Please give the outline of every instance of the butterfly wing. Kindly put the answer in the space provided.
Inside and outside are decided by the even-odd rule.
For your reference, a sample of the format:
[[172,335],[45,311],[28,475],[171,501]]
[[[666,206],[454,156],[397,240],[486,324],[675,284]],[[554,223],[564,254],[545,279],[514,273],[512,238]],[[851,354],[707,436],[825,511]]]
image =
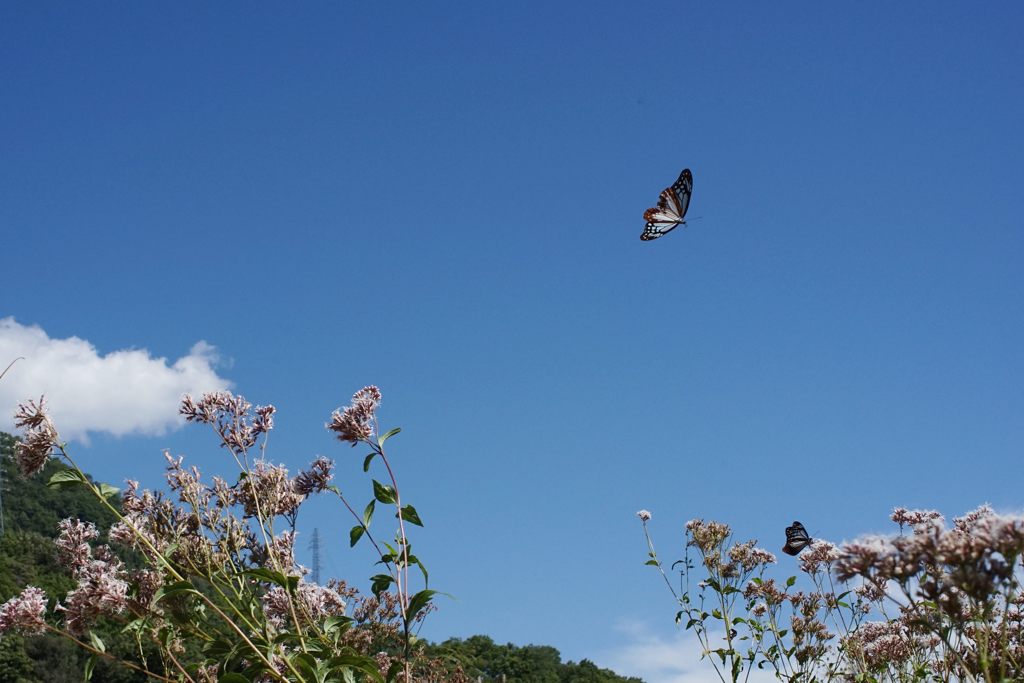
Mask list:
[[640,239],[645,241],[652,240],[662,236],[680,225],[686,224],[684,218],[690,201],[693,183],[692,172],[688,169],[684,169],[674,184],[660,193],[658,205],[645,211],[644,218],[647,222]]
[[800,521],[794,521],[792,526],[785,528],[786,538],[786,543],[782,549],[785,553],[793,556],[797,555],[813,541]]

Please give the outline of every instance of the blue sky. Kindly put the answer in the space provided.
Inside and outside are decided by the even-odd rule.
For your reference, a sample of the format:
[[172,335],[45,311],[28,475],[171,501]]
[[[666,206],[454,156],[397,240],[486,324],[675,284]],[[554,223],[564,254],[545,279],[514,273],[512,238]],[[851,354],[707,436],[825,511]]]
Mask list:
[[[216,375],[254,402],[279,406],[269,457],[297,469],[321,453],[339,460],[339,485],[359,502],[370,496],[358,470],[362,454],[333,443],[322,424],[356,389],[374,382],[384,391],[383,421],[405,429],[392,446],[406,492],[428,525],[414,541],[438,588],[455,594],[423,631],[430,639],[485,633],[500,641],[540,643],[656,680],[678,680],[627,658],[626,644],[674,639],[673,607],[646,559],[635,510],[649,508],[663,557],[674,559],[687,518],[717,517],[776,551],[785,525],[800,518],[812,533],[837,541],[885,526],[892,506],[936,507],[952,517],[988,500],[998,509],[1021,509],[1019,461],[1024,443],[1022,232],[1024,8],[1015,3],[934,3],[788,7],[761,3],[366,3],[191,4],[60,6],[0,5],[0,226],[3,238],[0,314],[58,341],[78,336],[101,357],[128,348],[170,366],[203,340],[217,349]],[[115,436],[118,408],[82,397],[97,408],[97,425],[75,451],[98,478],[158,483],[165,446],[209,472],[231,472],[225,454],[199,429]],[[653,243],[641,243],[642,214],[684,166],[694,170],[693,224]],[[326,570],[365,584],[371,568],[339,538],[351,523],[337,506],[323,505],[299,524],[332,540]],[[26,364],[3,381],[29,395],[55,391],[66,378]],[[122,395],[106,374],[98,397]]]

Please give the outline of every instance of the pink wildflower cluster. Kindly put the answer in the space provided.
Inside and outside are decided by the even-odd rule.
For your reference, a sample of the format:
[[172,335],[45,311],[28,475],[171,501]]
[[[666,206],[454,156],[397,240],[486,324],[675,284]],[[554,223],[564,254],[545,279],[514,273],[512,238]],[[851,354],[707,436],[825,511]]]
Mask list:
[[743,594],[748,601],[757,602],[764,605],[769,608],[781,605],[787,599],[787,595],[785,591],[778,588],[773,578],[765,579],[755,578],[746,585]]
[[824,594],[817,592],[806,593],[798,592],[787,596],[794,609],[790,619],[794,657],[799,664],[804,665],[820,658],[827,652],[827,642],[835,637],[828,629],[825,623],[817,617],[826,601]]
[[[301,581],[296,588],[294,605],[298,618],[308,623],[317,623],[326,617],[344,615],[347,603],[340,594],[331,588]],[[291,604],[287,591],[279,586],[273,586],[262,596],[262,606],[268,622],[279,629],[292,619]]]
[[[245,518],[255,518],[259,524],[268,524],[277,516],[294,516],[305,497],[296,481],[288,477],[288,469],[257,460],[245,477],[232,486],[217,476],[209,487],[202,482],[196,468],[184,469],[181,458],[167,457],[166,479],[170,489],[184,506],[177,505],[164,495],[147,490],[140,491],[138,482],[129,480],[122,496],[123,519],[111,527],[110,538],[143,553],[156,562],[167,553],[176,562],[197,572],[207,570],[216,571],[228,563],[245,566],[250,563],[290,574],[303,574],[294,562],[294,532],[286,531],[264,543],[264,537],[231,512],[238,505]],[[330,461],[319,457],[308,471],[299,475],[312,484],[304,489],[315,492],[323,489],[316,483],[330,478]]]
[[732,546],[728,552],[728,556],[731,562],[739,565],[743,572],[751,572],[760,567],[776,563],[777,559],[774,554],[761,548],[755,547],[756,541],[752,540],[743,543],[738,543]]
[[334,462],[320,455],[311,465],[309,469],[298,474],[295,479],[293,485],[295,492],[302,496],[307,496],[327,490],[333,477]]
[[337,438],[341,441],[350,443],[354,446],[358,443],[369,439],[374,434],[374,426],[375,412],[381,401],[382,397],[380,390],[375,386],[368,386],[354,393],[351,404],[342,411],[333,411],[330,422],[326,427],[337,434]]
[[0,635],[11,632],[26,635],[31,635],[43,633],[47,627],[44,618],[47,602],[46,595],[42,589],[28,585],[20,594],[4,603],[0,608]]
[[254,411],[254,415],[250,415],[251,404],[241,395],[236,396],[228,392],[205,393],[197,403],[189,394],[183,398],[179,412],[188,421],[212,425],[221,438],[222,445],[240,457],[256,444],[259,436],[268,432],[273,428],[273,416],[276,411],[275,406],[257,406]]
[[114,554],[108,546],[100,545],[94,550],[88,543],[99,535],[93,523],[84,523],[78,520],[66,519],[60,522],[58,538],[55,542],[60,560],[69,570],[78,583],[66,596],[63,604],[58,604],[56,610],[64,612],[66,627],[73,633],[84,633],[99,617],[120,614],[127,608],[129,586],[123,564]]
[[[43,590],[30,586],[0,606],[0,635],[7,632],[31,634],[53,629],[101,657],[118,660],[146,677],[172,680],[148,669],[149,661],[134,662],[81,639],[100,619],[110,618],[126,626],[143,643],[147,641],[159,650],[159,664],[176,679],[214,683],[231,669],[246,669],[246,678],[253,681],[290,680],[316,663],[317,677],[353,681],[354,672],[373,665],[370,652],[401,652],[402,680],[469,680],[462,677],[441,677],[413,662],[431,661],[413,641],[411,631],[433,607],[412,598],[406,573],[415,556],[383,553],[376,539],[370,539],[400,589],[391,599],[374,597],[373,605],[387,604],[387,615],[372,613],[377,623],[363,623],[345,616],[346,605],[357,593],[334,581],[323,587],[303,580],[310,571],[296,563],[296,518],[302,502],[315,493],[341,493],[332,485],[334,462],[321,456],[293,478],[285,467],[249,455],[274,426],[274,406],[254,407],[241,396],[220,392],[182,399],[180,410],[186,421],[210,425],[243,471],[234,484],[217,476],[204,483],[197,467],[185,467],[183,458],[165,453],[167,491],[154,493],[130,479],[121,495],[119,520],[108,531],[110,543],[128,547],[142,555],[143,567],[129,570],[109,546],[98,543],[100,532],[90,521],[62,520],[55,544],[58,557],[76,584],[53,609],[63,623],[51,629],[44,620],[48,601]],[[64,477],[62,483],[82,485],[113,509],[112,487],[93,484],[72,461],[40,399],[20,405],[14,421],[25,433],[15,452],[18,466],[25,475],[39,473],[54,454],[68,461],[78,476]],[[372,385],[356,392],[348,409],[333,412],[329,428],[343,441],[368,441],[376,432],[375,412],[381,401],[380,391]],[[214,654],[184,648],[188,640],[217,646]],[[394,541],[405,552],[409,545],[402,528]],[[326,617],[343,617],[325,631],[322,622]],[[389,464],[393,492],[398,487]],[[379,443],[373,449],[384,458]],[[224,647],[238,650],[226,656]]]
[[287,469],[282,465],[274,466],[261,459],[256,461],[245,479],[235,486],[235,495],[238,502],[242,505],[247,516],[257,516],[265,519],[280,515],[293,515],[305,497],[297,492],[293,481],[289,478]]
[[865,622],[851,635],[844,639],[844,645],[853,656],[863,659],[869,669],[876,670],[889,666],[904,664],[916,653],[916,640],[902,619],[897,620]]
[[907,526],[913,528],[916,532],[925,533],[928,527],[934,525],[940,527],[944,524],[944,518],[938,511],[932,510],[909,510],[903,507],[895,507],[890,517],[892,521],[898,524],[901,530]]
[[860,577],[874,583],[892,580],[904,585],[921,574],[924,580],[920,585],[921,596],[935,600],[955,589],[977,600],[985,600],[1013,580],[1015,564],[1024,552],[1024,519],[997,515],[988,508],[975,511],[956,521],[953,529],[945,530],[931,521],[914,535],[891,538],[873,537],[849,543],[840,549],[840,557],[836,563],[836,572],[840,581]]
[[726,524],[714,521],[706,522],[702,519],[692,519],[685,525],[690,537],[687,545],[697,547],[702,553],[707,554],[716,552],[724,541],[731,535],[731,528]]
[[38,403],[31,400],[24,404],[19,404],[15,417],[15,426],[23,431],[23,436],[15,446],[14,458],[23,476],[31,476],[41,471],[60,444],[58,433],[46,410],[44,398],[42,396]]
[[840,556],[838,549],[833,543],[819,539],[815,539],[811,544],[801,555],[799,559],[802,571],[809,574],[815,574],[824,567],[826,572]]

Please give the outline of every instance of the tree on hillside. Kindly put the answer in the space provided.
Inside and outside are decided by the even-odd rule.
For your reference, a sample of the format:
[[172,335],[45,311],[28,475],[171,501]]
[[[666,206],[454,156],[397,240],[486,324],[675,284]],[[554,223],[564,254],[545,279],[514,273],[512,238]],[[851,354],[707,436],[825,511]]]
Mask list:
[[640,679],[622,677],[607,669],[601,669],[587,659],[577,663],[562,663],[559,651],[554,647],[533,645],[519,646],[512,644],[498,645],[488,636],[476,635],[464,640],[453,638],[431,647],[431,654],[436,657],[457,661],[469,676],[488,683],[643,683]]

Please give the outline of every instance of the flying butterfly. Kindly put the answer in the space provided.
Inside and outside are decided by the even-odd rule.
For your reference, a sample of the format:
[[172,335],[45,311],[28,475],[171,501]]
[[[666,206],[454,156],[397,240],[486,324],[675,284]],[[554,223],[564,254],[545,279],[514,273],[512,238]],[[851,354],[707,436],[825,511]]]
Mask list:
[[805,528],[799,521],[794,521],[792,526],[785,528],[786,542],[782,549],[784,553],[794,556],[798,555],[801,551],[812,543],[813,539],[810,537]]
[[654,240],[666,234],[680,225],[686,225],[684,218],[689,204],[693,186],[693,178],[690,169],[684,169],[679,176],[675,183],[661,192],[657,207],[648,208],[644,214],[644,218],[647,222],[640,238],[644,241]]

